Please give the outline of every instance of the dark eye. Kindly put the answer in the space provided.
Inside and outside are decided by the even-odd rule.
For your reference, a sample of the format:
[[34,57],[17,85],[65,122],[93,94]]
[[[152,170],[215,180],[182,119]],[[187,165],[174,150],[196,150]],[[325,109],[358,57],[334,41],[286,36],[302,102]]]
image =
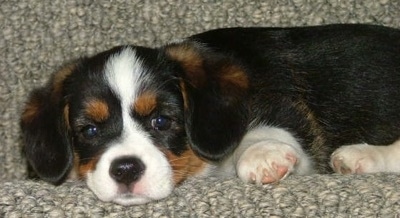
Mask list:
[[171,128],[171,119],[168,118],[164,116],[159,116],[157,117],[152,119],[151,121],[151,125],[153,128],[153,129],[161,131],[167,130]]
[[98,135],[98,131],[99,132],[97,127],[93,125],[88,125],[84,127],[81,132],[84,138],[87,139],[92,139]]

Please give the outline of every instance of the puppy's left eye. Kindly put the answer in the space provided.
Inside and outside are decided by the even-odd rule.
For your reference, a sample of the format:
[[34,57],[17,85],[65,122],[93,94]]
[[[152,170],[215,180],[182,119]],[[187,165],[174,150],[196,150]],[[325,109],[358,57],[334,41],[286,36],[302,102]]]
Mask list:
[[92,139],[96,137],[99,133],[99,131],[97,127],[93,125],[88,125],[84,127],[81,132],[84,138],[87,139]]
[[152,119],[151,122],[151,126],[156,130],[163,131],[167,130],[171,128],[171,126],[172,120],[167,117],[163,116],[159,116],[157,117]]

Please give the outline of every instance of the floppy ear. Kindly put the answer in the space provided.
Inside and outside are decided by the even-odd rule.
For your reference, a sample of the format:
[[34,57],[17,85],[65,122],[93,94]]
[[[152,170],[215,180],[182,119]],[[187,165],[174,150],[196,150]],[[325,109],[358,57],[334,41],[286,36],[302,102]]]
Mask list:
[[248,85],[248,79],[246,73],[240,65],[234,63],[232,59],[228,57],[206,49],[193,42],[185,42],[180,44],[170,45],[166,48],[166,52],[170,59],[177,62],[181,72],[179,76],[181,80],[180,85],[184,101],[184,107],[185,125],[187,134],[193,151],[200,156],[209,160],[218,161],[224,158],[236,148],[246,131],[248,115],[246,100]]
[[70,65],[57,72],[45,87],[33,91],[26,105],[21,118],[21,126],[25,145],[24,149],[27,158],[31,166],[41,179],[54,184],[58,184],[64,181],[72,166],[73,160],[73,151],[71,145],[71,140],[68,131],[69,131],[68,116],[69,109],[64,97],[63,88],[65,79],[72,73],[74,66]]

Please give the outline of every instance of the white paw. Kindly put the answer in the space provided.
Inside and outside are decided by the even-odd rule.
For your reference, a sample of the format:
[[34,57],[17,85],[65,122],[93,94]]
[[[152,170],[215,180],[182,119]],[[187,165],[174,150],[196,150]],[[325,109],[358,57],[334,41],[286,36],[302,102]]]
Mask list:
[[237,163],[236,168],[239,178],[246,182],[250,182],[258,184],[263,184],[276,182],[284,178],[292,172],[296,166],[301,155],[290,145],[274,140],[270,140],[264,141],[252,145],[243,152]]
[[384,171],[384,164],[381,160],[381,154],[380,150],[383,150],[378,147],[365,144],[357,144],[353,145],[343,146],[332,153],[331,158],[331,166],[335,172],[343,174],[355,174],[368,173],[379,172]]

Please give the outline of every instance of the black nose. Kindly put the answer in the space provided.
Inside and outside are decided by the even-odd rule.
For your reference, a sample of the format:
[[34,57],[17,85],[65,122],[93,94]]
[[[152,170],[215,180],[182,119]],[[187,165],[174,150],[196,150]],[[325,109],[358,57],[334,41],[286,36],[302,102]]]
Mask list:
[[109,173],[112,178],[119,183],[122,183],[128,186],[132,183],[136,181],[141,177],[145,170],[145,166],[143,162],[139,159],[138,158],[129,156],[130,157],[123,157],[115,160],[111,163],[111,167],[110,168]]

